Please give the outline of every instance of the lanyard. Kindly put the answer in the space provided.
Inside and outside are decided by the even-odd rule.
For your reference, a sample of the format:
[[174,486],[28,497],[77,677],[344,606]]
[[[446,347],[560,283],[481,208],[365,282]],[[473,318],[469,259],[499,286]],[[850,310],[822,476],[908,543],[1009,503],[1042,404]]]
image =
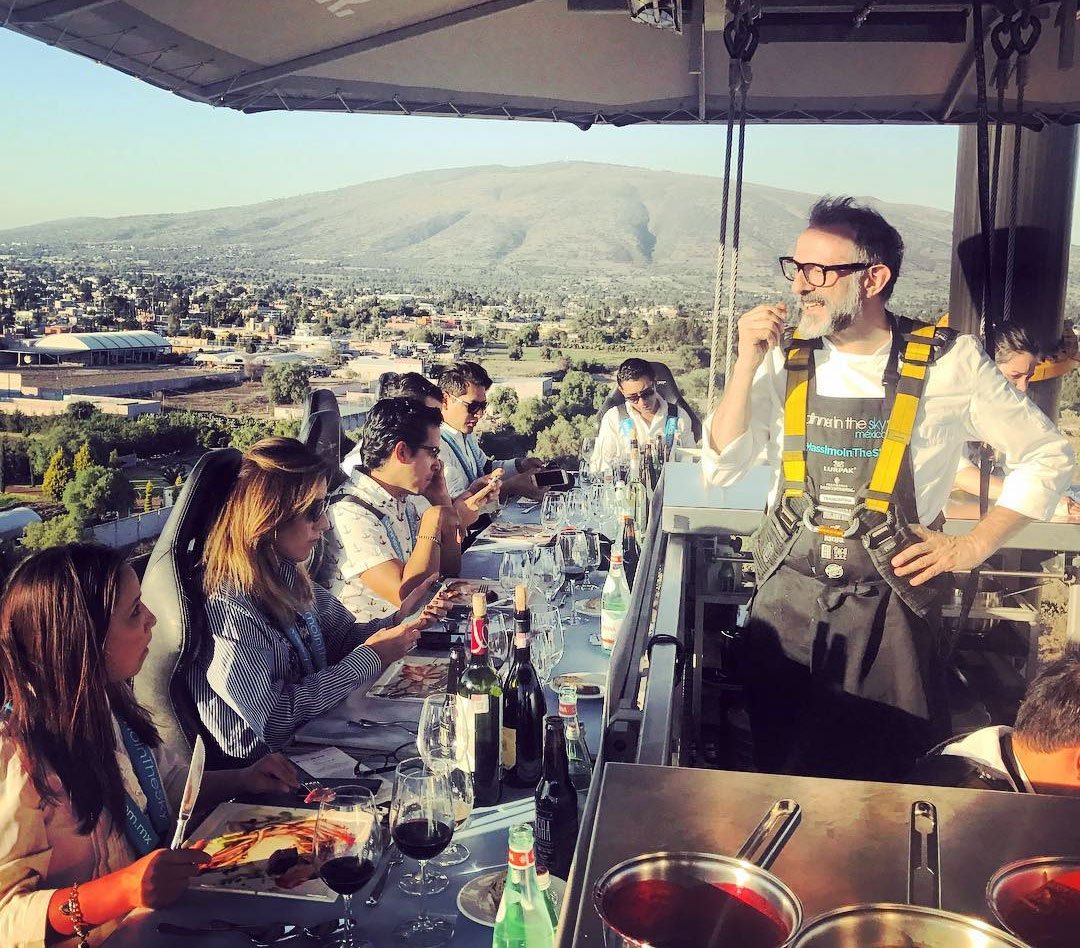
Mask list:
[[480,475],[482,465],[469,444],[467,436],[466,437],[466,445],[473,460],[472,464],[467,463],[465,457],[455,439],[449,436],[445,431],[441,433],[441,438],[451,449],[462,468],[470,483]]
[[124,829],[126,838],[136,852],[142,856],[161,846],[161,836],[169,829],[171,817],[163,785],[151,750],[138,736],[126,721],[116,718],[124,744],[138,782],[147,800],[147,811],[142,810],[129,794],[125,793],[126,820]]
[[[402,563],[406,563],[407,559],[394,527],[394,521],[388,514],[378,513],[380,520],[389,541],[397,557]],[[413,506],[405,501],[405,517],[410,537],[411,547],[415,548],[418,532],[418,523]]]
[[299,615],[298,620],[303,622],[307,635],[306,644],[301,635],[299,629],[299,622],[285,631],[286,636],[290,643],[297,652],[304,670],[305,677],[327,667],[326,649],[325,644],[317,618],[313,612],[309,610]]

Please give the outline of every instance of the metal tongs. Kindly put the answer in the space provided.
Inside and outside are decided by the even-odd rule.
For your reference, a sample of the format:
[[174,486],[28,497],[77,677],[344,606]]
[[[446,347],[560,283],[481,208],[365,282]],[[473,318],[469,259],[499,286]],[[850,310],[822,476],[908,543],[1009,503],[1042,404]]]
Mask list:
[[736,854],[736,858],[746,860],[765,870],[769,869],[800,822],[801,818],[801,807],[795,800],[783,799],[775,803],[753,831]]
[[912,805],[910,817],[908,901],[910,905],[934,909],[941,909],[940,858],[937,811],[933,804],[925,801],[917,801]]

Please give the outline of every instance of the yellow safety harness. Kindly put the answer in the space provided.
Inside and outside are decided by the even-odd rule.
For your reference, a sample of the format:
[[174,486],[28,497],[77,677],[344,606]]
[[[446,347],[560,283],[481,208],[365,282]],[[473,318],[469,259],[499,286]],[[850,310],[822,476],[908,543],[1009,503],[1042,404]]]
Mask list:
[[786,353],[787,376],[784,415],[782,504],[803,507],[802,524],[822,536],[848,538],[857,534],[863,525],[859,516],[863,509],[887,516],[905,453],[909,445],[928,368],[934,361],[934,349],[942,344],[935,335],[939,325],[920,325],[903,335],[905,346],[899,362],[899,377],[880,450],[863,503],[856,510],[850,526],[843,528],[813,524],[814,505],[806,495],[806,420],[811,353],[821,345],[815,340],[806,345],[798,345],[802,341],[796,333],[793,346]]

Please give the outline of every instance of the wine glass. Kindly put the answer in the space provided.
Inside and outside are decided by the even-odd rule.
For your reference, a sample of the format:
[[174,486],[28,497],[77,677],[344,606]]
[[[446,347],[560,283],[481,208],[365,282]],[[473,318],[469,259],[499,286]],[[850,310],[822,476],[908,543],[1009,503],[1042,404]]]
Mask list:
[[551,604],[562,585],[562,577],[556,558],[555,550],[550,547],[536,547],[533,554],[533,560],[531,573],[533,585],[542,592],[548,604]]
[[584,485],[590,483],[594,472],[593,467],[593,456],[595,449],[595,438],[587,437],[582,439],[581,447],[579,453],[579,481]]
[[584,564],[585,568],[584,581],[579,588],[590,590],[596,590],[601,588],[591,582],[591,571],[598,569],[601,562],[601,553],[599,535],[591,530],[583,531],[584,557]]
[[556,609],[539,609],[533,611],[533,637],[530,644],[533,661],[537,671],[545,687],[549,687],[554,671],[562,657],[565,643],[561,617]]
[[[447,773],[454,802],[455,831],[460,830],[470,817],[474,802],[473,787],[471,777],[473,747],[471,721],[466,702],[457,695],[442,693],[425,698],[419,719],[417,745],[423,760],[433,770],[442,769]],[[431,862],[442,867],[457,865],[467,860],[471,854],[468,848],[455,841],[439,856]],[[436,874],[428,873],[428,881]]]
[[374,799],[369,789],[358,785],[344,785],[327,794],[326,799],[320,802],[313,847],[313,860],[323,882],[332,890],[342,896],[344,903],[344,927],[330,940],[322,943],[337,948],[359,948],[352,907],[352,898],[373,875],[383,849],[383,836]]
[[488,649],[494,666],[498,669],[504,665],[510,655],[513,631],[510,625],[510,620],[503,612],[492,612],[488,613]]
[[557,557],[560,569],[568,584],[571,603],[571,617],[568,621],[573,625],[580,624],[582,620],[577,612],[575,593],[575,584],[584,576],[585,570],[586,552],[583,539],[584,535],[582,531],[572,528],[566,528],[559,535],[557,541]]
[[510,551],[503,554],[500,562],[499,579],[507,596],[513,596],[515,586],[522,583],[528,584],[530,571],[530,557],[528,551]]
[[548,492],[544,496],[541,506],[540,521],[542,527],[549,530],[558,530],[562,524],[564,508],[564,497],[561,493]]
[[453,934],[453,925],[445,919],[428,916],[425,910],[426,861],[442,852],[451,843],[455,821],[448,775],[444,770],[431,768],[420,758],[410,758],[400,763],[396,770],[390,812],[391,836],[401,852],[419,862],[419,879],[420,911],[416,918],[402,923],[394,931],[399,944],[420,948],[437,948],[449,941]]

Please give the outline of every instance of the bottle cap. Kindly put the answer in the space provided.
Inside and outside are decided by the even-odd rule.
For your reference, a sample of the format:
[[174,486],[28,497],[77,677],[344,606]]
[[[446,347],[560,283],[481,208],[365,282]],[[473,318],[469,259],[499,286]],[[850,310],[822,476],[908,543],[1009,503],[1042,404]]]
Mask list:
[[536,875],[538,887],[541,891],[547,890],[550,886],[551,882],[551,878],[547,869],[539,866],[536,871]]
[[482,618],[486,617],[487,609],[487,602],[485,593],[474,593],[472,599],[472,612],[474,618]]
[[521,613],[527,611],[528,605],[528,593],[526,584],[519,584],[515,586],[514,595],[515,611]]
[[610,561],[612,565],[622,565],[623,561],[623,557],[621,552],[612,551],[610,555]]

